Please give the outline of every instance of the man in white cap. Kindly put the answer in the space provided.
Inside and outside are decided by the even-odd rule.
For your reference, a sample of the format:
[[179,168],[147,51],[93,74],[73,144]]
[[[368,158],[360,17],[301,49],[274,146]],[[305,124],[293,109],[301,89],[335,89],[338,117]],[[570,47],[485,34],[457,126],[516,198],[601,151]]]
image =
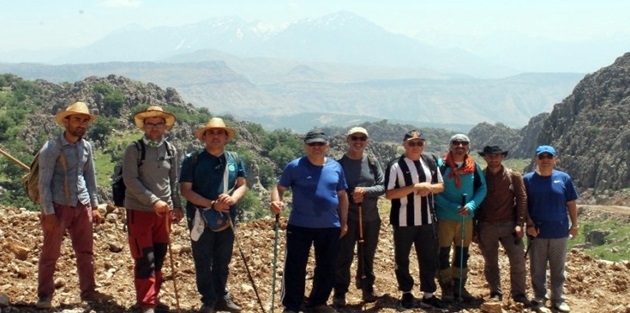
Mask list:
[[137,127],[144,132],[143,137],[127,146],[122,163],[122,171],[126,189],[124,205],[127,211],[128,240],[131,254],[134,260],[134,283],[136,291],[136,306],[144,313],[154,313],[156,309],[167,312],[169,307],[160,303],[158,297],[163,281],[162,269],[167,251],[170,225],[172,218],[177,224],[183,216],[178,187],[178,155],[175,147],[166,140],[165,133],[172,128],[175,122],[175,116],[158,106],[150,106],[134,115],[134,121]]
[[340,251],[337,261],[333,301],[333,305],[340,307],[345,306],[346,302],[345,295],[348,291],[350,283],[350,270],[354,254],[355,246],[358,242],[357,286],[362,289],[362,297],[365,302],[375,302],[380,295],[374,288],[375,276],[373,268],[374,258],[378,242],[381,221],[377,206],[378,197],[385,192],[383,171],[379,162],[374,157],[366,155],[365,150],[368,144],[368,131],[362,127],[353,127],[347,133],[346,139],[348,146],[346,153],[338,161],[342,166],[348,186],[347,192],[349,196],[348,225],[348,233],[340,240]]
[[[438,162],[444,181],[444,191],[436,196],[436,211],[438,219],[439,263],[439,282],[442,289],[443,300],[449,301],[454,297],[464,301],[472,301],[477,299],[465,289],[468,272],[467,261],[469,256],[468,251],[472,239],[473,229],[473,219],[476,209],[485,198],[487,190],[485,178],[480,167],[469,154],[470,139],[465,134],[456,134],[450,138],[449,151]],[[455,250],[452,266],[449,258],[452,245]]]
[[90,113],[85,102],[75,102],[55,116],[56,123],[66,130],[56,138],[46,142],[39,152],[39,183],[41,214],[41,222],[44,238],[38,266],[38,300],[36,304],[37,308],[46,309],[52,307],[52,298],[55,290],[54,275],[64,235],[67,231],[71,239],[77,263],[81,299],[87,302],[104,300],[108,297],[96,291],[93,249],[93,223],[98,224],[103,220],[98,210],[98,205],[93,151],[90,143],[83,138],[88,126],[99,117]]
[[246,179],[247,174],[244,165],[234,152],[225,151],[225,144],[236,136],[235,129],[226,126],[222,118],[211,118],[207,124],[197,129],[195,133],[196,138],[205,144],[205,149],[188,154],[183,161],[180,176],[180,187],[182,194],[187,200],[186,215],[191,233],[193,256],[195,264],[197,289],[201,295],[202,306],[198,312],[203,313],[212,313],[216,311],[226,311],[237,312],[241,310],[240,306],[233,302],[226,287],[229,273],[229,264],[231,260],[235,235],[231,227],[216,232],[206,227],[200,234],[194,232],[195,215],[198,221],[201,208],[208,208],[230,216],[231,221],[235,221],[237,210],[237,204],[245,195],[247,190]]

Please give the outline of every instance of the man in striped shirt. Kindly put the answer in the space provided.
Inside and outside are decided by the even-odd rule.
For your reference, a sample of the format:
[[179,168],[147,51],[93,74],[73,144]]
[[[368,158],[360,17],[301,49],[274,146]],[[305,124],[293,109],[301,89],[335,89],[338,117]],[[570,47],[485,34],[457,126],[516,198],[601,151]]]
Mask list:
[[412,290],[414,281],[409,271],[409,255],[414,244],[420,269],[420,289],[424,294],[420,306],[425,307],[444,308],[444,303],[433,294],[436,290],[435,276],[437,269],[437,244],[436,223],[433,198],[435,193],[440,193],[443,189],[442,177],[433,157],[423,154],[426,139],[419,130],[411,130],[404,135],[403,142],[405,154],[390,163],[386,171],[385,177],[386,197],[391,200],[390,222],[393,227],[396,268],[395,272],[400,290],[403,292],[400,304],[405,309],[415,308]]

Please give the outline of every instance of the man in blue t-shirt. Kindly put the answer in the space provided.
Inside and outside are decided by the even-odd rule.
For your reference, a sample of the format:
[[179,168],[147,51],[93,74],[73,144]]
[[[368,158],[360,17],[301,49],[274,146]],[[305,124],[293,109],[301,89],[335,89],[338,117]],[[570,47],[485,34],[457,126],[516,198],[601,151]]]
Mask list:
[[576,237],[578,233],[578,226],[576,200],[578,196],[570,177],[567,173],[553,169],[558,159],[556,151],[552,146],[542,145],[536,149],[536,171],[528,173],[523,177],[527,193],[529,215],[527,225],[527,234],[532,241],[530,248],[530,269],[534,294],[535,298],[533,304],[536,309],[544,306],[546,295],[546,267],[549,262],[551,286],[551,295],[550,299],[554,308],[560,312],[569,312],[570,308],[563,297],[564,271],[566,260],[567,240],[569,236]]
[[347,186],[343,170],[339,163],[326,155],[329,148],[327,136],[321,131],[313,130],[306,134],[303,145],[308,155],[293,160],[286,165],[276,188],[272,189],[271,198],[271,211],[275,216],[285,210],[284,193],[290,188],[292,192],[292,208],[287,226],[286,251],[282,293],[282,303],[285,308],[284,313],[299,312],[304,300],[306,266],[311,246],[314,246],[316,263],[312,289],[306,306],[314,312],[337,312],[326,304],[334,284],[335,266],[339,249],[339,238],[344,236],[347,231],[348,196],[346,190]]

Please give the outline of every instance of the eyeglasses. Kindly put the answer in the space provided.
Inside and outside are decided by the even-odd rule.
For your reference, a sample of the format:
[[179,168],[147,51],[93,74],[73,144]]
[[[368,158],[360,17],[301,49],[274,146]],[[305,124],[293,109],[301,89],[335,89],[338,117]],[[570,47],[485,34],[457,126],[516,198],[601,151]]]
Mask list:
[[155,128],[159,129],[165,127],[165,123],[145,123],[144,125],[147,127],[151,128]]
[[551,159],[553,159],[554,156],[550,154],[544,153],[545,154],[541,154],[537,156],[538,160]]
[[312,142],[314,143],[310,143],[306,144],[310,147],[319,146],[324,146],[325,144],[326,143],[318,142]]
[[461,145],[466,146],[470,145],[469,144],[469,142],[463,141],[455,141],[451,142],[452,145],[457,146]]
[[367,139],[367,137],[365,136],[351,136],[350,139],[354,141],[366,141]]
[[422,147],[424,144],[424,142],[420,141],[409,141],[411,142],[407,142],[407,145],[411,147]]

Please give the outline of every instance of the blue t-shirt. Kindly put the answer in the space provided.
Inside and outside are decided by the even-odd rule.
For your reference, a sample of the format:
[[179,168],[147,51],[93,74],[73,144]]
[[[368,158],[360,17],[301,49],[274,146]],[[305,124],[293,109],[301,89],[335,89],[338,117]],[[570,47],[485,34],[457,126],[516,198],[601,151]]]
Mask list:
[[538,238],[543,238],[550,239],[567,237],[570,226],[568,218],[567,203],[578,199],[578,194],[569,175],[563,171],[553,170],[551,176],[542,176],[534,172],[527,173],[523,177],[526,189],[528,200],[528,211],[531,218],[539,230]]
[[292,208],[289,219],[289,224],[302,227],[315,228],[322,228],[341,227],[338,211],[339,200],[337,192],[347,189],[347,186],[343,170],[340,164],[332,158],[326,158],[326,163],[322,166],[318,166],[311,163],[306,156],[290,161],[286,166],[279,180],[279,185],[292,190]]

